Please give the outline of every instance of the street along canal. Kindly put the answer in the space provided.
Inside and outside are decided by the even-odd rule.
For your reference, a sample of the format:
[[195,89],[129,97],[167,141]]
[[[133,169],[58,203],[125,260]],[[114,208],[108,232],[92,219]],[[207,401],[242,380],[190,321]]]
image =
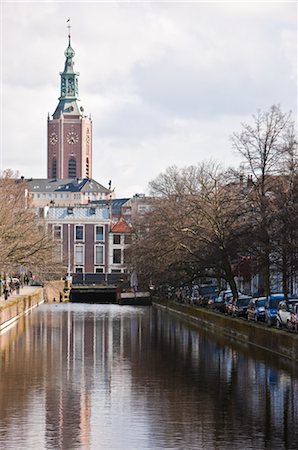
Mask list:
[[298,441],[298,372],[295,366],[263,351],[240,348],[223,338],[209,335],[207,331],[201,331],[167,312],[150,307],[137,307],[112,305],[44,304],[0,335],[1,362],[0,369],[0,448],[5,450],[28,449],[106,450],[211,449],[228,450],[269,449],[296,449]]

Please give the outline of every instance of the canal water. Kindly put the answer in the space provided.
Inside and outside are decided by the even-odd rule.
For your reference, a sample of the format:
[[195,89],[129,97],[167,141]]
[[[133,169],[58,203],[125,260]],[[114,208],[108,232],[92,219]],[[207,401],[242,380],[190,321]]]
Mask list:
[[290,363],[256,350],[230,343],[192,327],[171,314],[148,307],[140,308],[112,305],[44,304],[0,335],[0,449],[11,450],[59,449],[66,450],[117,450],[202,449],[207,450],[298,449],[298,372]]

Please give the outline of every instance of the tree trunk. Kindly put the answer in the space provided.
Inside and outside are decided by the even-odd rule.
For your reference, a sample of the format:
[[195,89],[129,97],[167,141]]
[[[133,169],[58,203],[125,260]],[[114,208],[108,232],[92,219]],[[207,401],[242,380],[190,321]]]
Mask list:
[[228,261],[226,264],[225,270],[226,276],[226,280],[229,284],[233,294],[233,300],[235,303],[238,298],[238,291],[231,265],[230,264]]
[[289,288],[289,276],[287,262],[287,253],[285,249],[283,249],[282,258],[282,278],[283,292],[286,300],[287,298],[288,300]]

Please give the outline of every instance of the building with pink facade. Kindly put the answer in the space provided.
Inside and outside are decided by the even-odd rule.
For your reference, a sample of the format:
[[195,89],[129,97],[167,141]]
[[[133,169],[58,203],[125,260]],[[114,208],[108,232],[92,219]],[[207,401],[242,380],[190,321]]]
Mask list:
[[65,264],[68,273],[114,273],[125,274],[127,271],[127,263],[125,259],[125,250],[131,241],[132,227],[121,217],[111,223],[111,210],[109,204],[96,206],[84,205],[73,207],[69,206],[67,207],[47,206],[42,210],[48,227],[48,231],[52,234],[56,244],[55,258],[57,262]]

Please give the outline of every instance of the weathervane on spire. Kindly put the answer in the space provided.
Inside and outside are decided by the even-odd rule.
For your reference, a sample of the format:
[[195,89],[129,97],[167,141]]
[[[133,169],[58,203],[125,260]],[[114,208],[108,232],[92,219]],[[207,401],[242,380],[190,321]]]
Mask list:
[[68,35],[69,41],[71,36],[70,33],[71,26],[70,23],[70,18],[67,19],[67,20]]

